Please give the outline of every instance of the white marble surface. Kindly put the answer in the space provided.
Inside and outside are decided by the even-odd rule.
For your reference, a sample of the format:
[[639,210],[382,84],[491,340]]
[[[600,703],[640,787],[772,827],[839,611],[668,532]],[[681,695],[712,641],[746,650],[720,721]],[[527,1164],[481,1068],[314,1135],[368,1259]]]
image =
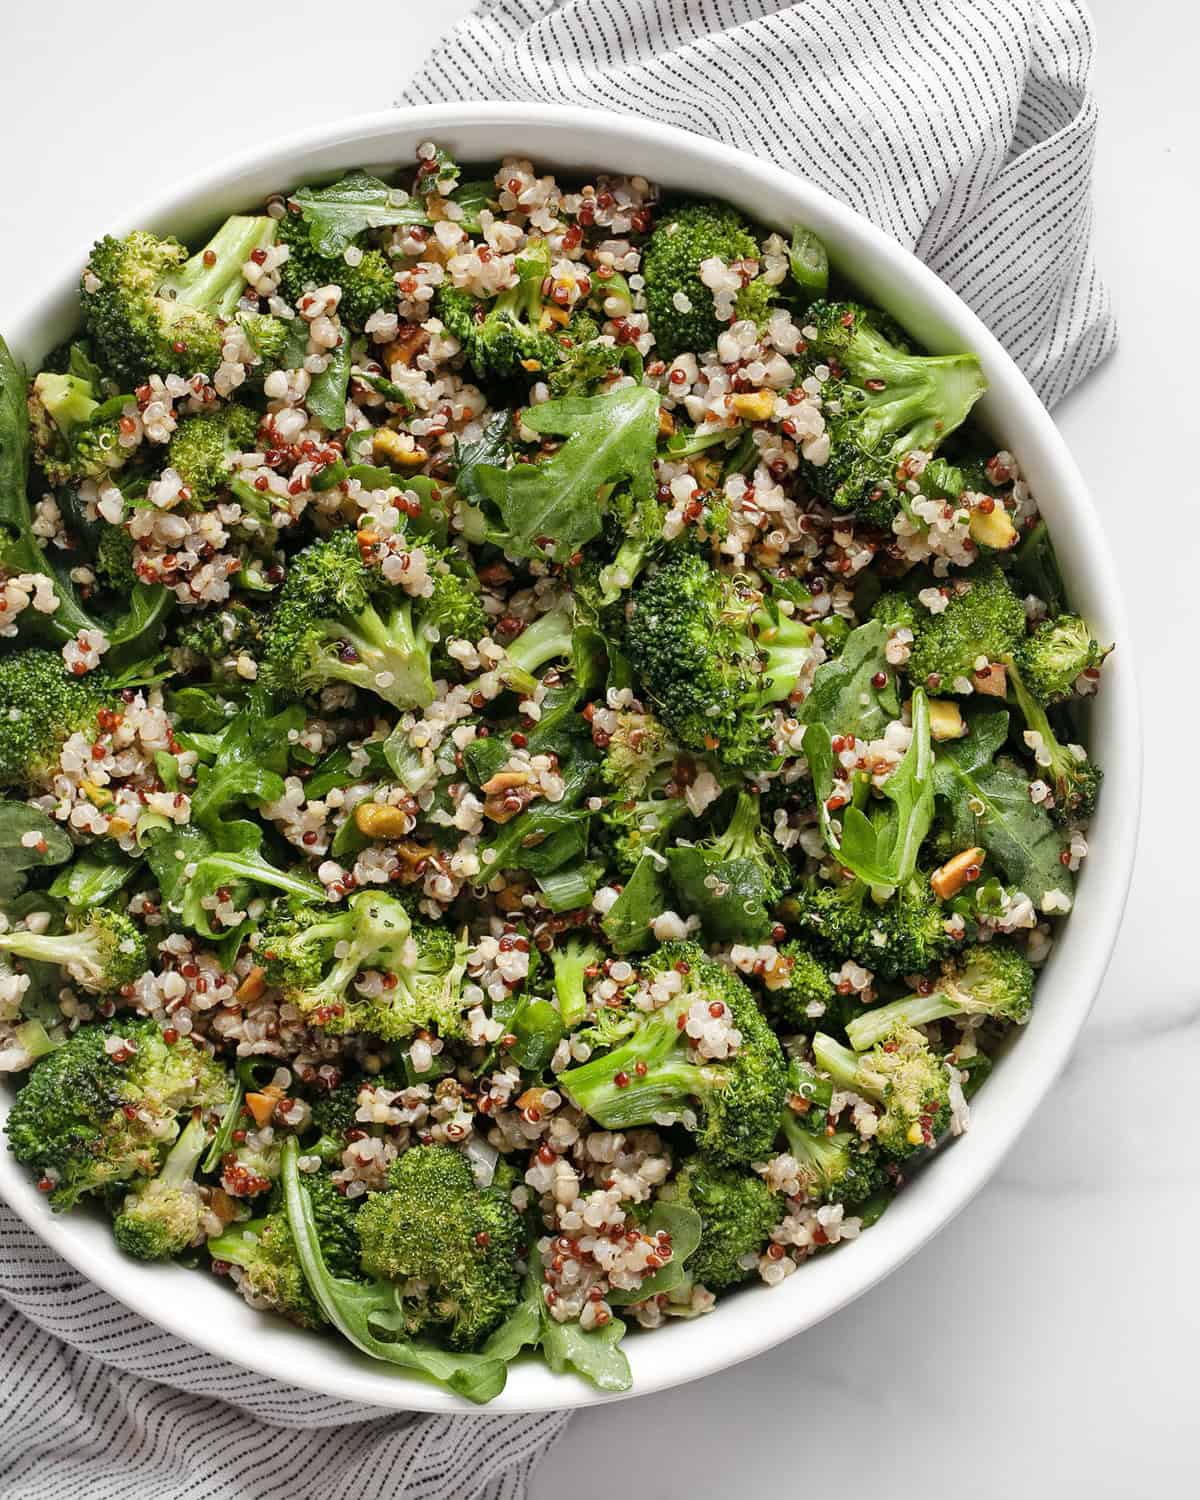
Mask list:
[[[1110,973],[1072,1065],[997,1177],[938,1240],[887,1282],[830,1321],[750,1364],[658,1397],[580,1415],[534,1481],[533,1500],[563,1492],[591,1500],[628,1485],[663,1500],[828,1490],[846,1481],[896,1500],[960,1493],[981,1500],[1122,1497],[1197,1491],[1196,1353],[1200,1332],[1195,1266],[1200,1228],[1195,1100],[1200,1058],[1200,986],[1190,966],[1196,931],[1195,803],[1181,795],[1171,762],[1199,724],[1192,642],[1200,636],[1196,386],[1196,270],[1200,228],[1200,114],[1194,64],[1200,42],[1200,12],[1183,0],[1094,0],[1103,120],[1097,168],[1097,239],[1122,323],[1121,351],[1056,414],[1092,485],[1110,541],[1128,561],[1127,586],[1143,677],[1150,771],[1134,893]],[[363,0],[349,12],[306,0],[269,12],[226,0],[179,8],[62,0],[56,5],[7,6],[0,27],[5,207],[0,213],[0,318],[37,284],[44,268],[80,252],[109,214],[252,138],[388,104],[438,32],[469,7],[466,0],[430,6]],[[325,37],[350,14],[350,48],[333,50]],[[300,116],[290,69],[314,75]]]

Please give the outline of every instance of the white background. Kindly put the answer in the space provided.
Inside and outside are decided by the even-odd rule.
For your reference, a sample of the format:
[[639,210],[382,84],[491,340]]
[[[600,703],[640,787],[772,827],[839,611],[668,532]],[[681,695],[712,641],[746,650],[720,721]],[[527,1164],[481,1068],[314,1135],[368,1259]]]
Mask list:
[[[1094,0],[1102,122],[1096,185],[1098,260],[1117,298],[1121,350],[1055,413],[1094,490],[1107,536],[1123,564],[1144,691],[1148,773],[1139,861],[1128,915],[1107,982],[1069,1070],[995,1179],[947,1231],[891,1279],[821,1326],[745,1366],[670,1393],[578,1416],[533,1483],[533,1500],[565,1492],[584,1500],[632,1490],[659,1500],[859,1490],[897,1500],[1125,1497],[1200,1490],[1198,1470],[1200,990],[1194,967],[1200,923],[1200,836],[1191,732],[1200,725],[1200,546],[1197,542],[1200,204],[1199,20],[1190,0]],[[469,8],[469,0],[361,0],[352,8],[305,0],[266,9],[235,0],[195,0],[187,6],[27,0],[0,21],[4,205],[0,212],[0,323],[43,278],[136,202],[228,152],[323,119],[387,107],[441,30]]]

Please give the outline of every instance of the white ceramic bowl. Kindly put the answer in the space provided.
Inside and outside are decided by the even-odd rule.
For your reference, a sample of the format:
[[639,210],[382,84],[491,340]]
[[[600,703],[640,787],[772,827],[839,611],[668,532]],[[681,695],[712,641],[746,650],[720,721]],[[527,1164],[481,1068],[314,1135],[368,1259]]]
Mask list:
[[[1035,1015],[974,1103],[970,1135],[937,1154],[877,1225],[856,1242],[811,1262],[775,1290],[755,1285],[725,1300],[711,1315],[627,1339],[635,1396],[669,1387],[750,1358],[835,1312],[901,1264],[959,1211],[994,1171],[1058,1076],[1091,1007],[1118,930],[1133,861],[1140,795],[1140,732],[1134,668],[1117,574],[1080,475],[1045,409],[994,337],[933,273],[868,222],[803,180],[710,140],[627,116],[518,104],[471,103],[381,114],[321,127],[219,165],[116,224],[96,224],[95,233],[143,227],[191,236],[268,195],[357,166],[381,169],[409,163],[419,142],[435,138],[466,163],[518,152],[543,168],[636,172],[671,188],[726,196],[760,221],[786,230],[799,220],[821,235],[833,261],[934,351],[975,350],[991,385],[978,413],[996,438],[1015,454],[1048,520],[1073,600],[1106,640],[1119,641],[1092,716],[1091,737],[1107,779],[1073,913],[1040,980]],[[226,1285],[193,1270],[134,1264],[117,1252],[106,1225],[84,1214],[56,1217],[8,1152],[0,1149],[0,1194],[65,1260],[132,1309],[205,1350],[268,1376],[346,1398],[397,1409],[476,1410],[452,1395],[359,1357],[350,1346],[305,1334],[245,1306]],[[77,255],[31,307],[3,309],[0,324],[16,353],[33,363],[77,325],[75,282],[90,246],[80,242]],[[588,1405],[610,1400],[577,1378],[554,1376],[542,1363],[526,1358],[512,1366],[506,1390],[489,1409],[512,1412]]]

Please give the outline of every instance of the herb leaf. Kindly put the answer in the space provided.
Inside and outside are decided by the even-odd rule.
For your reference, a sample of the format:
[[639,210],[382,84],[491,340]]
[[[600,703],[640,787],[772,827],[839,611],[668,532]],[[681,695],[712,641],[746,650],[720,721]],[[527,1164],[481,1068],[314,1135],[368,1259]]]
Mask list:
[[[292,195],[310,229],[310,240],[316,250],[325,256],[339,256],[367,229],[406,224],[428,225],[430,220],[422,197],[410,197],[364,170],[353,170],[336,182],[324,188],[302,188]],[[479,211],[486,205],[490,191],[488,184],[470,182],[449,196],[465,210],[460,225],[469,231],[479,230]]]
[[853,802],[845,811],[840,841],[835,834],[826,804],[833,782],[833,760],[830,731],[824,723],[810,724],[803,742],[816,785],[822,830],[830,850],[846,868],[877,890],[897,888],[913,874],[921,845],[930,829],[934,810],[933,759],[927,699],[923,690],[915,689],[912,698],[913,737],[910,745],[899,765],[882,784],[881,791],[888,804],[868,814]]
[[[58,865],[69,859],[74,851],[70,838],[60,824],[41,811],[24,803],[4,801],[0,803],[0,899],[16,896],[26,887],[28,870]],[[23,841],[25,834],[37,834],[44,847],[26,845]]]
[[[882,734],[888,723],[899,717],[900,707],[894,670],[890,669],[885,654],[889,631],[883,622],[872,620],[850,632],[839,656],[822,664],[815,673],[812,689],[796,715],[803,724],[823,723],[836,735],[850,734],[869,740]],[[883,688],[875,688],[872,679],[881,671],[888,679]]]
[[945,803],[956,842],[983,847],[1013,885],[1025,892],[1039,909],[1048,891],[1056,890],[1073,900],[1074,877],[1061,862],[1064,840],[1047,812],[1029,799],[1029,777],[1014,761],[994,759],[1008,736],[1009,713],[1002,710],[975,717],[968,737],[939,746],[935,762],[934,781],[937,796]]
[[[552,556],[561,562],[599,533],[602,524],[601,489],[627,479],[635,502],[648,500],[653,492],[653,467],[657,442],[658,395],[646,386],[629,386],[596,397],[570,397],[526,409],[522,422],[534,432],[566,438],[561,448],[539,465],[520,463],[508,469],[482,464],[475,467],[473,480],[484,496],[498,507],[514,549],[531,556]],[[549,540],[551,548],[535,544]]]

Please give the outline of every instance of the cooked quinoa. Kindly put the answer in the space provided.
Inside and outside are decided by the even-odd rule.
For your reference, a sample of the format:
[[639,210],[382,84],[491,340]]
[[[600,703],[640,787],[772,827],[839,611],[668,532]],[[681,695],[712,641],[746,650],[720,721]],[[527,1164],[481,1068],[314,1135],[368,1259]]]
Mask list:
[[196,252],[146,234],[99,241],[80,275],[81,329],[30,382],[0,343],[0,782],[7,871],[0,886],[0,1068],[16,1077],[9,1143],[56,1208],[102,1201],[123,1250],[225,1276],[248,1302],[485,1401],[525,1346],[611,1390],[630,1384],[620,1334],[706,1313],[744,1282],[778,1283],[875,1222],[932,1151],[969,1129],[969,1102],[1011,1030],[1029,1018],[1037,973],[1071,907],[1099,782],[1082,727],[1107,649],[1069,607],[1048,535],[1016,459],[972,425],[984,381],[972,354],[931,357],[837,276],[811,232],[775,233],[721,202],[672,198],[639,176],[565,182],[511,156],[494,169],[464,170],[432,142],[386,181],[362,172],[250,205]]

